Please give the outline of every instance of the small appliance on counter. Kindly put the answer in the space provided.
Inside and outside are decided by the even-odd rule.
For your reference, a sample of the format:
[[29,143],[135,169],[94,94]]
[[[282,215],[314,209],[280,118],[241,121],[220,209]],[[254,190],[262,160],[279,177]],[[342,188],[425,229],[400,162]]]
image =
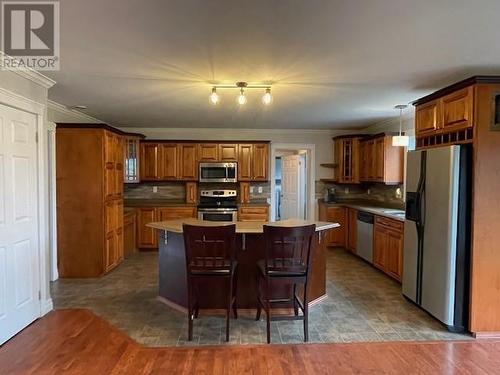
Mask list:
[[209,221],[225,221],[232,222],[237,221],[237,190],[202,190],[200,193],[200,198],[198,208],[198,219]]
[[336,189],[334,188],[326,188],[324,194],[324,202],[327,203],[336,203]]

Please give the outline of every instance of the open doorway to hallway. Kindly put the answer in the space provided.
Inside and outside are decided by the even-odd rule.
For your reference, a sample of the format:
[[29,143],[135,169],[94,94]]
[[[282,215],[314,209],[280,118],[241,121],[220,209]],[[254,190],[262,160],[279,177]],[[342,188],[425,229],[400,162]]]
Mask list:
[[298,219],[314,219],[314,206],[311,206],[311,202],[314,202],[314,170],[313,166],[314,154],[314,146],[294,144],[285,145],[273,144],[271,152],[271,216],[273,220]]

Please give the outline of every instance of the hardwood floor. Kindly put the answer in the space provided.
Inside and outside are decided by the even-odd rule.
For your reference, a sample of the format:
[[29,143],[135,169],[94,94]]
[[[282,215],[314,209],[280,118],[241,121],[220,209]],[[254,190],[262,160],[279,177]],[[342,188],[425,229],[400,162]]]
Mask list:
[[0,374],[206,374],[363,374],[368,373],[387,374],[494,374],[500,371],[500,341],[495,340],[416,342],[394,342],[337,344],[266,345],[169,348],[147,348],[137,343],[102,319],[87,310],[56,310],[31,325],[0,348]]

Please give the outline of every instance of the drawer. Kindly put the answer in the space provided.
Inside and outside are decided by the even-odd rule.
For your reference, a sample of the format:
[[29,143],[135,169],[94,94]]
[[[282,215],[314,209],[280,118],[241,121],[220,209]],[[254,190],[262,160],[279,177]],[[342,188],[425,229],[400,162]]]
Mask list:
[[239,208],[241,214],[254,214],[267,215],[268,211],[268,207],[253,207],[243,206]]
[[405,224],[397,220],[386,218],[387,217],[376,216],[375,219],[375,223],[378,225],[383,226],[387,228],[396,230],[402,232]]
[[250,221],[259,222],[266,222],[268,221],[268,217],[267,214],[241,214],[241,212],[238,216],[238,221],[243,221],[252,222]]

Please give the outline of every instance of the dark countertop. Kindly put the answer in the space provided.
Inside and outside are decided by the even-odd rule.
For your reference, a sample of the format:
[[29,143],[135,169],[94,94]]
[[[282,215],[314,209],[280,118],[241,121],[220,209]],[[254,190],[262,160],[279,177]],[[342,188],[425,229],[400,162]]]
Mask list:
[[183,200],[175,199],[124,199],[124,206],[127,207],[177,207],[196,206],[196,204],[188,204]]
[[333,207],[347,207],[356,209],[362,211],[385,217],[403,222],[405,221],[404,215],[404,209],[401,209],[389,207],[385,207],[375,202],[357,201],[344,201],[328,203],[319,198],[318,203]]

